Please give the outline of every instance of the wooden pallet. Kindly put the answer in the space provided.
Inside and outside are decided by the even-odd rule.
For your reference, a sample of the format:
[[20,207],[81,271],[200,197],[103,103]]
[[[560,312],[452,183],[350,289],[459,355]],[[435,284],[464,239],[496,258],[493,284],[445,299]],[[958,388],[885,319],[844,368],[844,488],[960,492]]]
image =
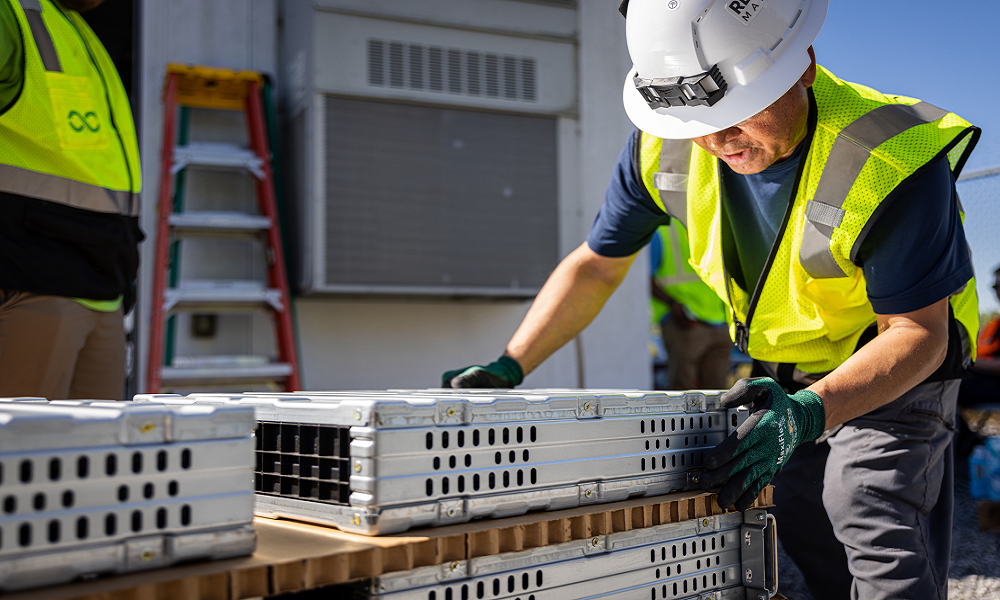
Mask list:
[[[728,513],[719,506],[715,494],[687,492],[549,512],[538,512],[505,519],[485,520],[453,526],[419,530],[383,537],[364,537],[316,525],[284,520],[255,519],[259,546],[253,557],[196,564],[5,595],[5,600],[239,600],[316,588],[424,566],[442,564],[676,522]],[[757,508],[772,506],[772,488],[765,488],[752,507]]]

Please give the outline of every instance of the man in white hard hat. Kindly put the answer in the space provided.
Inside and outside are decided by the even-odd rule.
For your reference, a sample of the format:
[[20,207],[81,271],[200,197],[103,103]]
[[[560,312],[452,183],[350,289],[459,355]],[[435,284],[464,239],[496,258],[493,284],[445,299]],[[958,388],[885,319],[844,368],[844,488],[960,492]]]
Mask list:
[[826,18],[827,0],[626,0],[622,5],[633,68],[626,78],[623,95],[626,112],[637,128],[620,156],[604,204],[585,243],[559,263],[498,362],[446,373],[444,383],[453,387],[512,386],[593,320],[656,227],[675,218],[687,226],[692,267],[726,303],[731,337],[755,360],[754,378],[739,381],[723,398],[725,406],[750,405],[750,418],[728,439],[707,454],[700,483],[706,490],[722,485],[718,502],[744,509],[774,476],[776,511],[783,545],[804,573],[815,598],[946,598],[952,515],[952,434],[959,379],[975,352],[978,312],[973,273],[954,181],[976,143],[980,131],[952,113],[914,99],[887,95],[840,79],[816,64],[811,45]]

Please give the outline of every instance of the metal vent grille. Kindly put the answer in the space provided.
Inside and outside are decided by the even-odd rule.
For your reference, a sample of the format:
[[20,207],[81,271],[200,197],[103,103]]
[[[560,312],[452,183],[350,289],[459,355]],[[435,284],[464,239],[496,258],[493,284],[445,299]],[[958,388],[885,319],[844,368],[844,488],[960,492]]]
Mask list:
[[529,296],[539,290],[558,259],[556,122],[554,118],[413,105],[327,96],[325,100],[325,284],[328,289],[373,292],[382,290]]
[[[449,471],[464,466],[465,470],[483,467],[481,454],[478,460],[474,460],[472,454],[461,450],[449,456],[434,456],[431,461],[433,471],[444,471],[444,475],[440,477],[430,477],[425,480],[425,493],[427,497],[448,495],[454,493],[478,492],[487,488],[491,490],[538,485],[539,478],[537,469],[531,466],[531,451],[525,447],[494,452],[487,463],[490,467],[508,465],[509,469],[497,469],[481,477],[479,473],[472,474],[467,481],[465,475],[447,475]],[[538,434],[536,426],[514,427],[471,429],[468,437],[464,429],[454,432],[454,443],[459,448],[465,448],[467,439],[473,447],[515,444],[520,445],[538,442]],[[425,444],[426,450],[434,450],[437,445],[446,450],[452,442],[452,436],[447,430],[440,433],[440,441],[436,443],[434,432],[426,432]]]
[[516,101],[537,102],[537,77],[536,60],[532,58],[409,43],[404,42],[369,39],[367,45],[367,64],[368,84],[372,86],[419,90],[442,93]]
[[259,422],[256,432],[256,452],[255,489],[258,493],[311,500],[343,505],[348,505],[350,492],[349,480],[350,438],[348,427]]
[[[703,415],[686,417],[672,418],[648,419],[648,432],[653,436],[645,440],[645,450],[655,452],[650,456],[642,456],[640,460],[640,471],[647,472],[647,457],[649,460],[649,470],[654,471],[681,468],[701,467],[704,463],[704,448],[711,447],[716,443],[714,434],[710,444],[708,434],[712,432],[713,426],[721,430],[725,428],[720,415]],[[644,420],[639,422],[641,435],[647,433],[647,422]],[[678,447],[682,439],[677,434],[683,432],[691,432],[683,437],[683,448]],[[671,436],[676,436],[677,447],[671,449],[671,440]],[[661,451],[665,452],[658,457],[655,453]],[[659,426],[660,435],[656,435]],[[670,431],[667,437],[668,426]]]

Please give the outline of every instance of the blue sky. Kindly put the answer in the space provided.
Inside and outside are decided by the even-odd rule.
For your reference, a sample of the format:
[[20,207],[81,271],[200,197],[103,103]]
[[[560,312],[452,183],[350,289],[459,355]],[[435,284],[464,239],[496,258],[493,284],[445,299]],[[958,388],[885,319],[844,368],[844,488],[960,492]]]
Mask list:
[[[827,20],[814,45],[818,62],[843,79],[867,85],[883,92],[915,97],[956,113],[983,129],[983,135],[965,170],[1000,165],[1000,62],[996,48],[1000,34],[996,26],[998,0],[963,0],[956,2],[862,0],[831,0]],[[966,235],[972,250],[978,284],[981,312],[999,311],[1000,305],[992,289],[992,272],[1000,263],[1000,175],[959,184],[958,189],[966,214]]]
[[956,113],[984,129],[982,138],[967,167],[972,168],[1000,164],[1000,62],[998,58],[997,0],[963,0],[956,2],[861,0],[831,0],[826,22],[814,44],[818,62],[843,79],[864,84],[883,92],[916,97]]

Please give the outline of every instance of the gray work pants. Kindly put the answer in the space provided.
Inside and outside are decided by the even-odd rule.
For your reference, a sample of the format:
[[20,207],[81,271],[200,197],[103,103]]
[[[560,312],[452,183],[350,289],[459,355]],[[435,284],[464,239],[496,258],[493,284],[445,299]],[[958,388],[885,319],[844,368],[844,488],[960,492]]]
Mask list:
[[801,570],[815,599],[946,599],[953,513],[953,432],[959,380],[920,385],[893,402],[849,422],[826,442],[801,445],[775,479],[775,513],[782,545]]

